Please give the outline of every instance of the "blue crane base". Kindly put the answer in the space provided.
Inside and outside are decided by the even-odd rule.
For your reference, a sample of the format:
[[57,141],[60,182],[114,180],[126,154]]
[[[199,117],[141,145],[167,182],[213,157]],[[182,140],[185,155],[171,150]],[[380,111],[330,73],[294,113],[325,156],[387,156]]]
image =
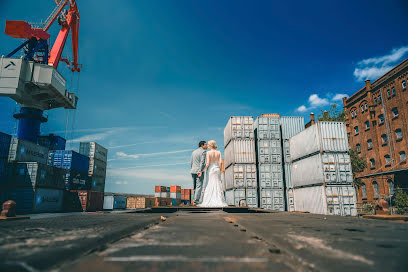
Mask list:
[[40,127],[41,123],[48,121],[43,115],[43,111],[38,109],[26,107],[21,107],[20,113],[14,114],[14,118],[18,119],[18,125],[17,138],[24,140],[30,141],[36,143],[38,138],[40,134]]

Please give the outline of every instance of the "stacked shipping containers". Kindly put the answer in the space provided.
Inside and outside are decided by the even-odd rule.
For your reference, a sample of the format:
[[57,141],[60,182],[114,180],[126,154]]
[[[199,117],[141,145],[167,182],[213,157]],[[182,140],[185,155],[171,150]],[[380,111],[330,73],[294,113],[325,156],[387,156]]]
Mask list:
[[343,215],[356,215],[356,198],[355,191],[352,185],[352,177],[350,157],[348,153],[349,148],[346,130],[343,122],[318,122],[296,135],[289,139],[290,148],[291,168],[291,181],[293,186],[295,210],[322,214]]
[[256,149],[257,172],[258,174],[259,185],[260,207],[266,209],[270,209],[279,211],[283,211],[285,202],[284,197],[283,177],[282,160],[282,155],[280,125],[280,119],[279,114],[265,114],[257,118],[254,125]]
[[253,122],[253,116],[232,116],[229,120],[224,130],[224,142],[225,172],[225,178],[226,200],[228,205],[241,206],[258,207],[258,198],[257,187],[258,185],[256,171],[255,144]]
[[105,188],[106,173],[107,167],[107,156],[108,150],[102,146],[95,142],[81,142],[80,145],[79,153],[87,156],[90,158],[89,165],[88,174],[91,179],[91,190],[94,191],[104,192]]
[[172,200],[172,206],[176,206],[180,205],[181,201],[181,186],[171,186],[170,189],[170,196]]
[[281,127],[282,143],[283,163],[284,181],[286,196],[286,201],[287,201],[286,205],[288,211],[295,211],[294,205],[293,190],[293,186],[291,180],[291,163],[290,156],[289,139],[304,130],[305,125],[304,124],[304,117],[281,117],[280,121]]

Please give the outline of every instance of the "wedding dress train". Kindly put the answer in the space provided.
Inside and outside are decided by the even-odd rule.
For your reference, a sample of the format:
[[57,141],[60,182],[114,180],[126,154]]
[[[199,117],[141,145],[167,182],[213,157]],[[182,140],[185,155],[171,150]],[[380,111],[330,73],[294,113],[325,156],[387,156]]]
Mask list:
[[212,162],[207,169],[208,173],[208,182],[204,192],[203,199],[202,203],[198,206],[203,207],[224,207],[228,206],[225,200],[224,195],[222,188],[221,181],[221,174],[219,164],[216,162]]

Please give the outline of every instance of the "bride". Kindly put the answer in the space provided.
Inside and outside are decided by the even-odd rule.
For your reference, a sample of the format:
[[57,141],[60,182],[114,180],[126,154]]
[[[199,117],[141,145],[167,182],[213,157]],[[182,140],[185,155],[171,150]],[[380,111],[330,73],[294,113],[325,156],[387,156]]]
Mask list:
[[208,142],[208,146],[211,150],[206,153],[206,165],[203,171],[205,171],[208,167],[208,182],[204,192],[203,199],[202,203],[198,206],[203,207],[225,207],[227,206],[221,186],[221,177],[220,170],[222,162],[221,152],[216,150],[217,148],[216,141],[212,140]]

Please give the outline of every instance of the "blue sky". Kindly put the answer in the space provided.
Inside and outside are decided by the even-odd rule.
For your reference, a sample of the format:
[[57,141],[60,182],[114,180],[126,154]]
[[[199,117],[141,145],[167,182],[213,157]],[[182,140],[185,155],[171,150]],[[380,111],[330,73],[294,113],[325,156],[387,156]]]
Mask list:
[[[350,95],[362,87],[365,78],[375,79],[408,56],[407,14],[408,6],[406,1],[293,1],[287,3],[280,1],[105,1],[87,0],[78,2],[81,17],[79,46],[80,62],[84,65],[79,78],[76,74],[72,80],[74,90],[80,97],[77,111],[70,113],[68,136],[70,149],[78,149],[80,141],[94,140],[109,148],[109,166],[106,191],[141,193],[153,193],[153,186],[179,184],[186,188],[192,186],[189,170],[190,153],[201,139],[217,141],[222,151],[223,129],[230,115],[253,115],[275,112],[285,115],[303,115],[308,122],[310,111],[316,112],[345,95]],[[38,22],[45,19],[54,7],[54,1],[2,0],[0,4],[0,29],[4,29],[5,19]],[[13,134],[15,130],[15,121],[12,116],[16,104],[8,98],[0,98],[0,131]],[[65,136],[66,110],[48,111],[49,121],[42,126],[42,134],[54,132]],[[18,46],[20,41],[2,34],[0,38],[0,54],[6,54]],[[56,23],[50,31],[52,41],[56,37],[58,27]],[[69,40],[63,55],[68,55],[71,48]],[[64,72],[69,83],[72,75]],[[66,71],[62,63],[58,70]]]

